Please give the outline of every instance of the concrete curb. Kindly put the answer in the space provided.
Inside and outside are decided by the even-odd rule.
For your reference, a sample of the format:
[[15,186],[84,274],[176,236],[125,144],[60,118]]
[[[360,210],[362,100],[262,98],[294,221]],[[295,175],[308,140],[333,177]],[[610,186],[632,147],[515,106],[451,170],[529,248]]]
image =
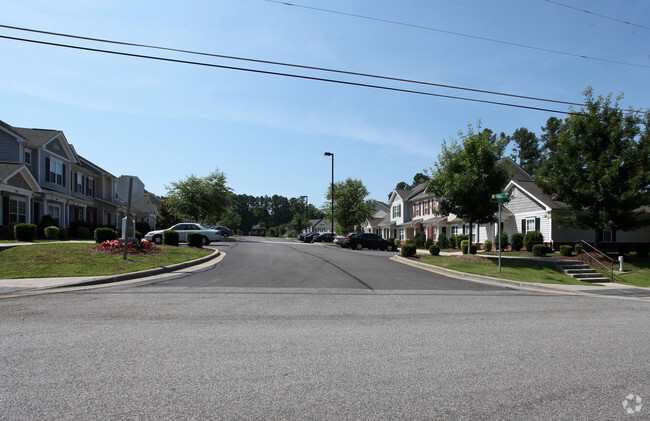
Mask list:
[[435,273],[463,280],[492,285],[496,285],[525,290],[538,291],[577,295],[587,295],[576,291],[569,291],[540,284],[527,284],[521,282],[486,276],[467,273],[418,262],[399,256],[393,256],[390,259],[400,263],[415,267]]
[[189,267],[200,265],[216,259],[226,254],[215,248],[212,253],[206,256],[196,259],[167,266],[163,266],[145,270],[114,275],[87,277],[83,279],[71,280],[67,282],[36,287],[24,288],[6,292],[0,294],[0,298],[5,298],[29,295],[35,293],[53,290],[80,287],[89,287],[109,284],[113,286],[118,283],[143,278],[159,275],[180,270]]

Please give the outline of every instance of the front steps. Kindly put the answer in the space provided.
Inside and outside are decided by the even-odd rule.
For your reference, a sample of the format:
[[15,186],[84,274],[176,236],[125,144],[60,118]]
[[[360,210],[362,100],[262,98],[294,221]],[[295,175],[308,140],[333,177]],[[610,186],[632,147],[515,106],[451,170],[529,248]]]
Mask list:
[[555,262],[557,266],[568,275],[581,281],[595,283],[611,282],[611,279],[601,274],[594,269],[580,261],[570,260],[562,260]]

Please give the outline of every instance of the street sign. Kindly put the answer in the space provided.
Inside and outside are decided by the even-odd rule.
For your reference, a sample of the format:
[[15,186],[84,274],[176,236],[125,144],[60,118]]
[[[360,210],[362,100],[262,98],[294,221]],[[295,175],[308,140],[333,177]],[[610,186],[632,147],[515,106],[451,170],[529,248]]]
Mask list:
[[496,198],[492,197],[491,199],[490,197],[490,202],[493,203],[506,203],[510,201],[510,199],[506,197],[507,198]]
[[492,198],[501,199],[506,199],[508,198],[508,194],[506,193],[498,193],[500,194],[496,194],[492,195]]

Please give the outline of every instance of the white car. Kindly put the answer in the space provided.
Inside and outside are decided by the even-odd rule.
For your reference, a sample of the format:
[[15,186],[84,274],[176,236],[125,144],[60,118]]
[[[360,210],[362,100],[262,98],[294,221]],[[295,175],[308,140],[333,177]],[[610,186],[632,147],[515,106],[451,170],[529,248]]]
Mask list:
[[[223,237],[220,230],[210,229],[196,223],[179,223],[167,229],[176,231],[179,235],[179,242],[185,242],[187,233],[193,232],[197,232],[203,235],[203,245],[207,245],[214,241],[221,241]],[[144,237],[146,240],[156,244],[161,244],[163,239],[163,234],[164,230],[149,231]]]

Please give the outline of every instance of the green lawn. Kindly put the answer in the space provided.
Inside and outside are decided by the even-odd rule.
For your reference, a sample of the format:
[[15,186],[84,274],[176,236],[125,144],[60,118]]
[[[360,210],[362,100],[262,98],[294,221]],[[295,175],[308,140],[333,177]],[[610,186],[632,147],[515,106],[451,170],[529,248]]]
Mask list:
[[[626,273],[622,274],[614,274],[615,282],[619,282],[642,287],[650,287],[650,258],[640,258],[633,255],[624,256],[624,269]],[[614,266],[614,270],[618,270],[618,262],[616,261]]]
[[186,247],[160,246],[164,251],[163,253],[147,255],[128,255],[126,260],[123,260],[123,254],[113,255],[97,252],[91,249],[97,244],[79,243],[63,243],[52,244],[38,244],[26,246],[18,246],[0,252],[0,279],[21,278],[56,277],[91,276],[112,275],[171,265],[202,257],[209,254],[209,250]]
[[498,267],[498,258],[490,258],[485,261],[479,261],[463,260],[453,256],[426,256],[419,260],[420,262],[463,272],[488,276],[522,282],[547,283],[574,285],[592,285],[592,284],[576,280],[560,271],[552,262],[541,262],[523,259],[502,259],[502,270],[499,274]]

